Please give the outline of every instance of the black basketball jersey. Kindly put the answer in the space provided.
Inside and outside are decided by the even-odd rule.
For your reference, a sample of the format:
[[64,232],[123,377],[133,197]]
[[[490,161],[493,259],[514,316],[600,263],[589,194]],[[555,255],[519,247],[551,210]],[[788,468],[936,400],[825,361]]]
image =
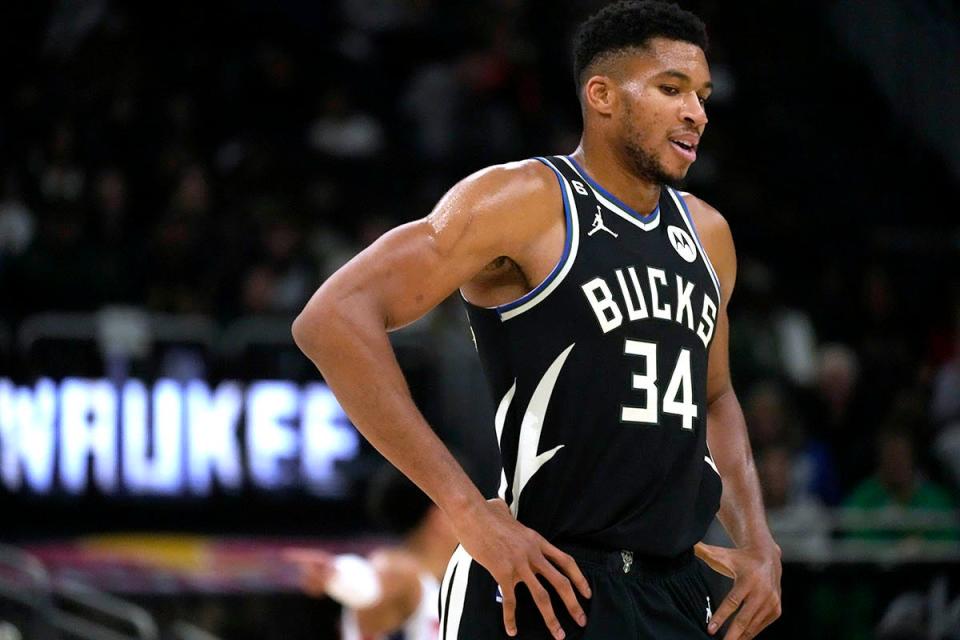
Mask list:
[[638,214],[598,184],[570,157],[536,158],[554,171],[560,183],[566,220],[566,238],[562,257],[547,278],[522,298],[492,309],[466,304],[477,348],[496,403],[495,426],[503,460],[500,493],[519,520],[551,540],[658,555],[676,555],[701,539],[718,508],[722,484],[706,444],[706,391],[708,350],[715,333],[721,288],[681,195],[664,185],[657,209],[646,215]]

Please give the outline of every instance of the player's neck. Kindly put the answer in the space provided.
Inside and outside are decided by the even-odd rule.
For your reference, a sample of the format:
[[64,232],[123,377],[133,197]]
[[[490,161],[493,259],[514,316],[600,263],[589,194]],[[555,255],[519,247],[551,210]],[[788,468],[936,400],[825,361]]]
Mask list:
[[626,164],[606,145],[597,143],[584,136],[576,150],[571,155],[590,176],[608,191],[639,213],[646,214],[653,211],[659,202],[661,185],[640,178],[630,171]]

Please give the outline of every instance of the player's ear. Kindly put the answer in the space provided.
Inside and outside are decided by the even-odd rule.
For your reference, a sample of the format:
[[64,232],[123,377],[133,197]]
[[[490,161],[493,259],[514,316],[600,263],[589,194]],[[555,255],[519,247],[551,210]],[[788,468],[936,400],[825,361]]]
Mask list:
[[596,75],[589,78],[586,82],[583,89],[584,99],[589,108],[604,115],[611,115],[613,111],[616,98],[613,81],[609,76],[600,75]]

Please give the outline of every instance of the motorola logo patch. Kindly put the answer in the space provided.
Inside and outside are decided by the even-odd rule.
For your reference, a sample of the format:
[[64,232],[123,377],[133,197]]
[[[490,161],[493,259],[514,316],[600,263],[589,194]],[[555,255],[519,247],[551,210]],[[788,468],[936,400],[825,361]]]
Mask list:
[[669,239],[673,247],[682,258],[689,263],[693,263],[697,258],[697,251],[696,246],[688,233],[682,229],[671,224],[667,229]]

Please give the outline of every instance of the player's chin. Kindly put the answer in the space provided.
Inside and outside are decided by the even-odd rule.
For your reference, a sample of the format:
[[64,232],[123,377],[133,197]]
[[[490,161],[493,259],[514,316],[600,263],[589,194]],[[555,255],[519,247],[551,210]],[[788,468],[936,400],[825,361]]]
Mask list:
[[666,166],[662,167],[662,181],[670,185],[676,185],[682,182],[686,177],[692,163],[687,163],[682,166]]
[[682,181],[686,176],[694,160],[687,160],[668,156],[667,158],[661,158],[660,164],[659,168],[665,181],[670,184]]

